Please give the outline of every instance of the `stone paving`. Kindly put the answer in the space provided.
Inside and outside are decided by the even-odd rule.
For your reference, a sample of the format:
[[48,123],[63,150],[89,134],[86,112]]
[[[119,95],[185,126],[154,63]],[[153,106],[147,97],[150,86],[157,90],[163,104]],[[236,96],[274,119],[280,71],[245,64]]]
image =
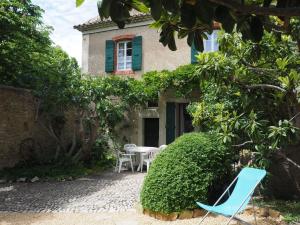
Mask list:
[[[179,220],[172,222],[165,222],[143,215],[138,205],[139,195],[143,180],[147,173],[138,173],[124,172],[120,174],[107,171],[97,176],[90,176],[72,181],[58,182],[17,183],[7,184],[0,184],[0,225],[99,225],[190,225],[199,224],[201,218],[197,218],[186,220]],[[226,219],[220,216],[206,218],[205,225],[218,225],[226,223]],[[259,220],[258,224],[263,225],[280,224],[268,221]],[[245,214],[241,217],[249,222],[252,222],[252,216]],[[231,225],[236,224],[236,222],[232,222]]]
[[56,182],[17,183],[7,184],[0,184],[0,212],[79,212],[83,213],[88,212],[122,212],[134,208],[134,207],[138,201],[140,189],[145,175],[145,173],[140,173],[122,172],[120,174],[108,171],[100,175],[90,176],[72,181]]

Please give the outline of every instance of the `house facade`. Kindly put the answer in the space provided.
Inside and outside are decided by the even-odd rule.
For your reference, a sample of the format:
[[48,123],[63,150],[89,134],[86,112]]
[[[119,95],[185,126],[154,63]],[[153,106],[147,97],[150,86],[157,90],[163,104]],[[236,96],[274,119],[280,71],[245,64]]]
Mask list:
[[[126,25],[125,29],[120,29],[110,20],[101,21],[99,16],[79,25],[73,27],[82,32],[82,71],[87,74],[97,76],[128,76],[136,79],[140,79],[144,73],[155,70],[158,71],[166,69],[173,70],[180,66],[196,62],[196,57],[197,51],[187,45],[186,39],[176,39],[177,51],[171,51],[167,47],[163,47],[159,41],[159,34],[157,30],[148,27],[153,21],[150,15],[137,13],[132,14],[131,23]],[[193,131],[192,122],[190,117],[186,110],[188,103],[199,98],[199,92],[195,91],[189,99],[179,98],[174,95],[171,89],[160,95],[158,102],[149,102],[147,107],[134,112],[129,112],[124,121],[118,129],[124,142],[133,143],[146,146],[157,146],[170,143],[177,137],[184,133]],[[218,49],[217,38],[217,31],[214,31],[204,43],[205,51],[215,51]]]

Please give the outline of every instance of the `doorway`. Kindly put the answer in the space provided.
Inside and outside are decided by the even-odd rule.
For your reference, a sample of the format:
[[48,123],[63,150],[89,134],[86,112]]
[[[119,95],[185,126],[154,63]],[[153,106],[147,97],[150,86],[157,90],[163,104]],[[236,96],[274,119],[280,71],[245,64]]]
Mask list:
[[176,109],[177,110],[176,115],[177,122],[176,131],[176,136],[178,137],[184,134],[185,133],[193,132],[194,130],[194,128],[192,122],[192,118],[188,112],[187,109],[188,103],[178,103]]
[[159,141],[159,118],[144,118],[144,146],[158,147]]

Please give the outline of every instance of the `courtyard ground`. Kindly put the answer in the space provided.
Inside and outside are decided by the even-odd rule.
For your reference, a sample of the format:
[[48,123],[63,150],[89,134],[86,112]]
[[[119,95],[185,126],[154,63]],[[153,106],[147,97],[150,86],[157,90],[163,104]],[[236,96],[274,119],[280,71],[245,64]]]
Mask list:
[[[120,174],[108,171],[98,175],[90,176],[71,181],[55,182],[20,183],[0,184],[0,225],[97,225],[166,225],[170,224],[175,225],[191,225],[198,224],[201,218],[185,220],[178,220],[174,222],[166,222],[160,221],[142,214],[138,206],[139,194],[145,173],[137,173],[125,172]],[[224,217],[209,217],[204,224],[208,225],[219,225],[225,222]],[[242,215],[243,218],[249,221],[253,218],[248,215]],[[260,221],[260,225],[272,223]]]
[[[160,221],[137,212],[134,210],[130,210],[125,212],[109,213],[68,213],[4,213],[0,213],[0,225],[195,225],[199,224],[201,218],[190,219],[186,220],[179,220],[172,222],[168,222]],[[225,224],[226,220],[222,217],[218,216],[219,217],[210,217],[206,219],[204,225],[220,225]],[[268,221],[259,220],[258,223],[260,225],[274,225],[277,223],[272,223]],[[241,216],[248,221],[251,221],[252,217],[243,215],[245,216]],[[237,224],[234,222],[230,224]]]
[[111,171],[101,173],[100,175],[89,176],[71,181],[57,182],[16,183],[8,184],[0,184],[0,211],[5,212],[90,212],[109,212],[124,211],[133,208],[134,204],[138,201],[139,193],[145,174],[146,173],[132,173],[128,172],[120,173],[115,173]]

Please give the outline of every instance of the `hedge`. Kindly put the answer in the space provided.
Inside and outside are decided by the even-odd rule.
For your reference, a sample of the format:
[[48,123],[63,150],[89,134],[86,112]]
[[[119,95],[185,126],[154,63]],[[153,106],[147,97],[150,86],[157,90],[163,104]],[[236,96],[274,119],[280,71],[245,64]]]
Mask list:
[[228,179],[231,169],[232,155],[229,149],[224,146],[216,137],[216,135],[205,133],[190,133],[182,136],[177,139],[158,155],[150,168],[143,185],[141,193],[141,201],[143,208],[158,212],[164,213],[179,212],[186,209],[193,209],[197,207],[194,201],[208,202],[211,189],[215,190],[214,186],[220,182]]

